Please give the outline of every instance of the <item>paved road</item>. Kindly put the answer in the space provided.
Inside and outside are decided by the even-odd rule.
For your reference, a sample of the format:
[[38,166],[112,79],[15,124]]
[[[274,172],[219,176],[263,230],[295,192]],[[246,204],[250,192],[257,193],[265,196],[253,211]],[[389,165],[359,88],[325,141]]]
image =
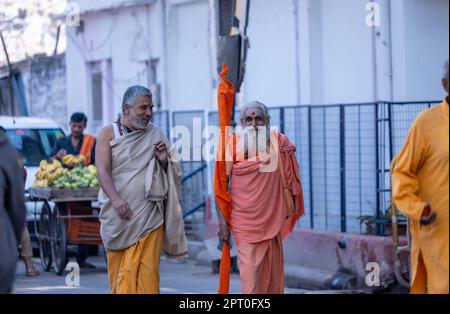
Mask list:
[[[15,283],[13,293],[21,294],[110,294],[106,269],[105,261],[103,256],[92,256],[87,260],[95,265],[97,269],[81,269],[80,276],[80,287],[70,287],[65,284],[65,278],[68,271],[62,276],[58,276],[53,272],[41,272],[41,275],[36,277],[25,277],[25,270],[23,262],[19,261],[17,266]],[[216,292],[218,285],[218,275],[211,272],[211,268],[202,266],[196,266],[194,262],[190,260],[183,262],[177,262],[166,260],[163,258],[161,262],[161,293],[172,294],[210,294]],[[239,276],[232,273],[230,283],[230,293],[240,293]],[[307,292],[306,290],[294,289],[286,289],[286,293],[303,293]],[[40,262],[37,257],[34,260],[40,271]]]

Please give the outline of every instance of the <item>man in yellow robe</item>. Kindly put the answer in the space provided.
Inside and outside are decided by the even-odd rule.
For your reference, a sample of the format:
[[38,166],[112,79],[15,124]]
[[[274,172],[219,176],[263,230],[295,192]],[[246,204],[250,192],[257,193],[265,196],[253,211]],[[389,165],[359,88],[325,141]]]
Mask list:
[[449,107],[448,102],[449,82],[448,61],[445,66],[442,82],[447,95],[442,103],[421,113],[415,121],[412,126],[405,144],[398,156],[393,175],[393,201],[399,209],[410,221],[410,227],[412,239],[411,256],[411,293],[449,293]]
[[131,86],[124,94],[122,112],[117,121],[101,129],[97,146],[96,162],[98,176],[101,187],[99,194],[101,228],[100,232],[107,256],[109,279],[112,293],[159,293],[159,266],[161,251],[169,258],[179,258],[187,256],[187,248],[183,221],[177,193],[182,177],[181,165],[174,151],[168,152],[169,142],[160,130],[150,122],[153,106],[151,93],[147,88],[140,86]]

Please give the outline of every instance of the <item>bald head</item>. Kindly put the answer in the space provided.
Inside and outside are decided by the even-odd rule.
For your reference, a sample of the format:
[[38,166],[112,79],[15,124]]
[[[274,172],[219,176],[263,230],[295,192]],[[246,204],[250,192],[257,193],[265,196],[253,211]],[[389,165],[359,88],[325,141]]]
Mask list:
[[442,79],[442,84],[444,88],[448,95],[449,91],[449,64],[448,60],[447,60],[444,65]]
[[444,65],[443,70],[443,74],[442,79],[444,79],[448,81],[449,79],[449,61],[447,60]]
[[252,126],[269,126],[270,122],[270,118],[267,107],[263,104],[257,101],[253,101],[244,105],[241,109],[239,115],[239,119],[243,127]]

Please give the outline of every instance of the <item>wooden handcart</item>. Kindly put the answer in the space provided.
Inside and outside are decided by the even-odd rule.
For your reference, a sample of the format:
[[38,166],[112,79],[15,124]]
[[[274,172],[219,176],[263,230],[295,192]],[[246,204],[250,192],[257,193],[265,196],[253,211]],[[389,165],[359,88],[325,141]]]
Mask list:
[[[29,193],[31,200],[35,201],[34,217],[35,229],[39,244],[40,256],[42,266],[45,271],[50,271],[53,264],[55,273],[62,276],[68,260],[67,247],[69,245],[89,244],[92,245],[102,245],[100,234],[100,224],[98,216],[100,209],[91,205],[93,201],[97,200],[99,188],[62,189],[44,188],[30,188]],[[39,212],[37,206],[38,202],[43,202]]]

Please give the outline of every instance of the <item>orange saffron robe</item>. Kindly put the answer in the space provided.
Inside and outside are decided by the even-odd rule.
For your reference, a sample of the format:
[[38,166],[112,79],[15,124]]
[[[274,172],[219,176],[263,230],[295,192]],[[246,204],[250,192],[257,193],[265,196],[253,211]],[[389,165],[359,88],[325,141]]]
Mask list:
[[[242,292],[246,293],[284,293],[284,266],[282,240],[292,231],[298,218],[304,213],[303,195],[298,165],[295,155],[295,147],[286,136],[276,132],[274,134],[278,141],[279,156],[282,160],[283,169],[293,202],[295,207],[294,212],[287,211],[284,200],[283,186],[279,168],[282,164],[276,164],[272,171],[262,172],[260,166],[270,164],[270,155],[266,153],[261,154],[253,160],[235,160],[228,169],[231,176],[230,188],[231,204],[231,229],[237,246]],[[276,151],[272,146],[271,155]]]
[[[398,209],[409,218],[412,239],[411,256],[411,293],[449,293],[449,110],[448,105],[446,101],[439,105],[425,111],[420,114],[411,127],[406,143],[398,156],[393,175],[393,200]],[[437,219],[429,225],[422,225],[419,223],[426,202],[430,204],[431,210],[437,213]]]

